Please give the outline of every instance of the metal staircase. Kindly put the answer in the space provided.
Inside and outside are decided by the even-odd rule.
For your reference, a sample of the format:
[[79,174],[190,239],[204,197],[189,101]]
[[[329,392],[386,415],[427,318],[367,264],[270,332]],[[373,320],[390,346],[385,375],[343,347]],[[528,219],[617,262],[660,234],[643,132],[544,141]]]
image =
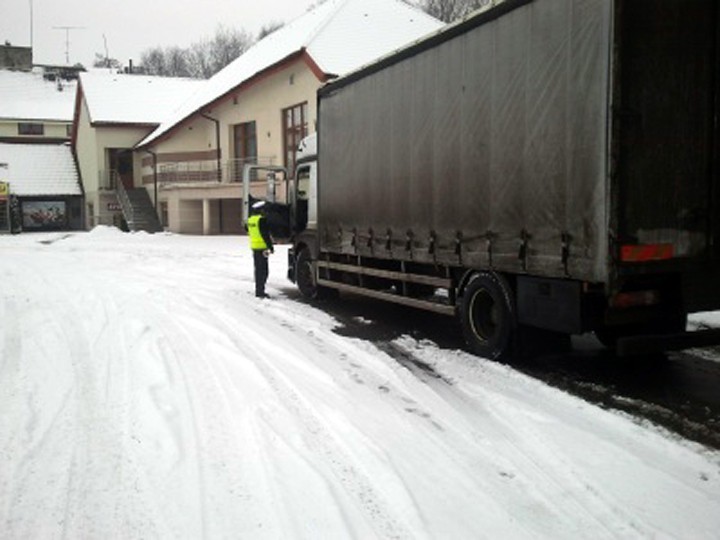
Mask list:
[[125,220],[130,231],[145,231],[150,233],[163,232],[163,227],[158,217],[147,190],[143,188],[126,189],[121,182],[117,182],[116,189],[117,197]]

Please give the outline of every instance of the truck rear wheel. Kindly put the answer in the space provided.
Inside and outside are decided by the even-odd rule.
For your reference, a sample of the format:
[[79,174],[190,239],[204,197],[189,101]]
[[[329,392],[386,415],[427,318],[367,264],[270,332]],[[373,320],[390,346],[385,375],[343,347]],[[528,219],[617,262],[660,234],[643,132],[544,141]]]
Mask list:
[[485,272],[481,272],[474,275],[470,280],[462,296],[461,307],[461,321],[466,342],[473,353],[492,360],[507,358],[511,352],[513,339],[516,327],[516,321],[512,289],[504,278],[496,274]]

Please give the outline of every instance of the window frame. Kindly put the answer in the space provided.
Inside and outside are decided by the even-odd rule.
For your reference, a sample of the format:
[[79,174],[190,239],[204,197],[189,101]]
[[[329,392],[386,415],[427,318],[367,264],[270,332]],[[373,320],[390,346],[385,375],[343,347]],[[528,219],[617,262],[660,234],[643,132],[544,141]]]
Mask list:
[[[258,155],[257,121],[253,120],[233,125],[234,141],[234,158],[248,163],[253,162],[257,163]],[[254,148],[254,154],[248,151]]]
[[17,127],[18,131],[18,135],[25,136],[44,136],[44,124],[35,122],[18,122]]
[[296,159],[295,152],[300,142],[308,135],[309,123],[309,113],[308,100],[282,109],[282,128],[283,150],[283,163],[287,170],[290,177],[294,175],[296,164]]

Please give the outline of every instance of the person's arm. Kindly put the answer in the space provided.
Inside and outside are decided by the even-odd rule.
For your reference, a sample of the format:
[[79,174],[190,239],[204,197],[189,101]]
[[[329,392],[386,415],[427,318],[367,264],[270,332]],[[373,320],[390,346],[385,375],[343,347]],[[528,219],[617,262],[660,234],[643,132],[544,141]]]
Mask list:
[[264,217],[259,220],[259,229],[262,236],[268,248],[272,253],[274,250],[272,239],[267,221],[267,218]]

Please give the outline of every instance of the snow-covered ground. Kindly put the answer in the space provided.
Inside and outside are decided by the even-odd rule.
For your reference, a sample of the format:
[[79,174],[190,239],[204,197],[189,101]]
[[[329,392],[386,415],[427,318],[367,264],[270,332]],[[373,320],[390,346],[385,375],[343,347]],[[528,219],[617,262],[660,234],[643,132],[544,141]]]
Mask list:
[[285,278],[285,251],[281,246],[271,260],[270,301],[253,298],[252,265],[246,238],[131,234],[100,227],[89,233],[25,234],[0,238],[0,537],[5,538],[539,538],[717,538],[720,530],[720,455],[617,413],[605,411],[498,364],[403,336],[394,345],[426,360],[443,378],[426,382],[367,342],[334,334],[337,322],[318,309],[299,301]]

